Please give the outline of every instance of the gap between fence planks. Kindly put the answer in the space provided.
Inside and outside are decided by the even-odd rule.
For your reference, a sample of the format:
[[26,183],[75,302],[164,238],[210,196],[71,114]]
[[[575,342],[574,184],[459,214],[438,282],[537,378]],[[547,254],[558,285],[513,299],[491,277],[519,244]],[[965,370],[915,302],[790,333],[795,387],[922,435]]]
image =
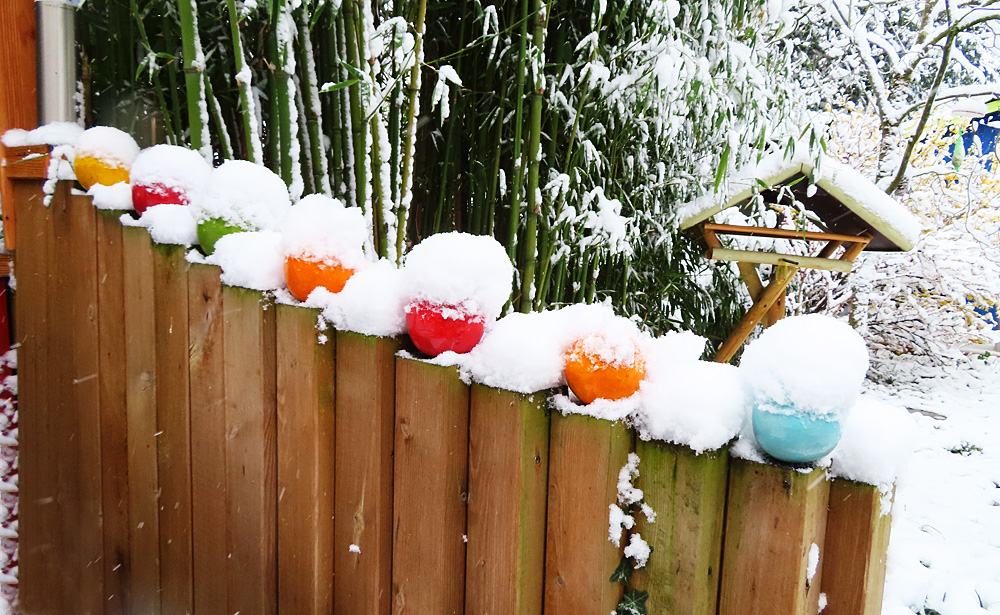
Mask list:
[[728,448],[696,455],[690,448],[660,442],[639,440],[636,444],[636,452],[640,458],[639,475],[635,485],[643,490],[645,502],[657,513],[654,522],[649,522],[643,514],[636,514],[636,529],[653,550],[646,567],[636,570],[632,585],[638,589],[649,591],[647,606],[650,613],[669,613],[673,615],[715,615],[718,598],[728,471]]
[[334,372],[335,340],[325,337],[321,343],[316,326],[320,310],[276,304],[278,503],[278,613],[290,615],[326,615],[333,612],[334,549],[333,538],[334,521],[335,397]]
[[456,370],[398,357],[396,371],[396,417],[394,474],[393,611],[394,615],[451,615],[464,613],[465,592],[467,471],[469,423],[469,387],[458,379]]
[[[393,450],[396,393],[395,386],[397,340],[390,338],[377,338],[350,332],[337,331],[336,336],[336,410],[334,550],[334,600],[338,615],[388,615],[392,594]],[[352,544],[362,553],[352,552]]]
[[545,531],[549,460],[549,421],[544,393],[528,396],[476,384],[472,386],[469,439],[469,471],[468,544],[465,612],[480,615],[526,615],[542,613]]
[[544,610],[547,615],[578,615],[584,613],[604,614],[614,611],[621,595],[621,586],[608,580],[620,562],[621,550],[608,540],[609,505],[617,502],[618,471],[625,465],[632,445],[632,435],[623,425],[580,415],[552,415],[551,424],[547,530],[545,562],[545,589]]
[[812,615],[817,612],[822,574],[822,557],[810,576],[809,559],[814,544],[819,556],[824,551],[829,485],[822,467],[806,472],[732,458],[730,462],[730,472],[719,615]]

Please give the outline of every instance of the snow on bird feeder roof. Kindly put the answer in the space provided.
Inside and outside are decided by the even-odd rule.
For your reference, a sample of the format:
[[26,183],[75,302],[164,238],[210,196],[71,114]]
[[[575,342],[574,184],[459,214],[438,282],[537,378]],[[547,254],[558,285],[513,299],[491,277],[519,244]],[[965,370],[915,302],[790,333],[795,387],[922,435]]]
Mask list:
[[[855,169],[826,156],[821,157],[818,169],[811,158],[801,155],[786,157],[783,152],[763,157],[758,163],[740,169],[718,192],[706,194],[682,206],[679,211],[680,227],[686,229],[706,221],[716,214],[728,208],[745,204],[760,190],[761,183],[774,188],[796,179],[812,177],[816,190],[815,194],[808,195],[809,181],[800,181],[789,187],[806,209],[814,213],[828,232],[848,236],[871,235],[871,240],[864,249],[878,251],[908,251],[914,247],[922,230],[915,216],[904,206]],[[765,198],[773,191],[764,191]]]

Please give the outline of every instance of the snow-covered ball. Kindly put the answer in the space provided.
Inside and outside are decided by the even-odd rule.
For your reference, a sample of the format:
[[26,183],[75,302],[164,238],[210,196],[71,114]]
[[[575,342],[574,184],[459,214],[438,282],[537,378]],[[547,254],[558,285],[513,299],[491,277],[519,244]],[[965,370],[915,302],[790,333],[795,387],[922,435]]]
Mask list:
[[753,400],[753,428],[756,439],[763,449],[775,458],[792,462],[812,462],[831,452],[840,439],[842,422],[857,400],[869,363],[865,341],[849,325],[825,315],[805,315],[784,319],[766,330],[746,349],[740,367],[740,374]]
[[480,236],[457,232],[432,235],[423,240],[407,254],[404,265],[411,302],[422,301],[426,303],[450,306],[483,317],[488,323],[496,320],[510,296],[513,281],[514,269],[502,245],[490,236]]
[[161,144],[143,150],[139,153],[131,167],[130,176],[133,203],[136,211],[141,214],[149,207],[162,204],[186,205],[190,203],[192,194],[201,189],[206,183],[213,168],[200,153],[180,146]]
[[74,171],[80,184],[87,190],[96,183],[109,186],[122,182],[128,182],[131,166],[139,153],[139,146],[129,134],[115,128],[103,126],[96,126],[85,130],[75,142]]

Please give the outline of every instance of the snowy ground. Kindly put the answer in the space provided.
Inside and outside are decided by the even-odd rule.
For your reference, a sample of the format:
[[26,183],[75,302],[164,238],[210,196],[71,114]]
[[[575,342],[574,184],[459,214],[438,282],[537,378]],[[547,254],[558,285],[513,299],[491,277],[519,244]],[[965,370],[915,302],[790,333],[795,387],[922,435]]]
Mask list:
[[973,615],[1000,612],[1000,357],[989,357],[984,360],[972,355],[965,364],[954,367],[930,367],[903,357],[900,367],[909,368],[911,379],[904,383],[868,384],[868,395],[905,406],[914,412],[916,423],[914,453],[906,470],[898,480],[890,542],[883,615],[908,615],[913,612],[946,615]]

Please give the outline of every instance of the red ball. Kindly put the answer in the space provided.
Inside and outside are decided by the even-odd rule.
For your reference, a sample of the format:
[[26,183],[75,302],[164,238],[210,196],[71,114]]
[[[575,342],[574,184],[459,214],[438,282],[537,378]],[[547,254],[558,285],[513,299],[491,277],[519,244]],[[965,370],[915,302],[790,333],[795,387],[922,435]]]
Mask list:
[[466,353],[476,346],[484,334],[485,317],[470,313],[460,306],[435,304],[424,301],[415,301],[406,307],[406,321],[409,334],[417,349],[432,357],[447,351],[453,351],[457,353]]
[[135,211],[140,215],[148,208],[156,205],[165,204],[172,204],[189,205],[189,198],[184,192],[158,183],[148,185],[132,184],[132,200]]

